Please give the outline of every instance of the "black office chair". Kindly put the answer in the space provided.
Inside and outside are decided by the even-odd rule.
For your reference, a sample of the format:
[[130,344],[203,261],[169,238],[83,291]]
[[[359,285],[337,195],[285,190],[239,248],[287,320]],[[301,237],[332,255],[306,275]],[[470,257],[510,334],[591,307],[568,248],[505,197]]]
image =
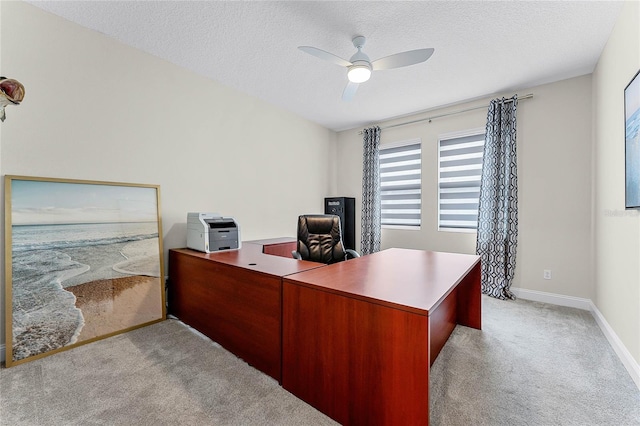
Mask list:
[[342,240],[342,232],[339,216],[333,215],[299,215],[297,234],[297,251],[292,251],[293,258],[300,260],[306,260],[328,264],[344,261],[348,258],[361,257],[356,251],[349,249],[345,249]]

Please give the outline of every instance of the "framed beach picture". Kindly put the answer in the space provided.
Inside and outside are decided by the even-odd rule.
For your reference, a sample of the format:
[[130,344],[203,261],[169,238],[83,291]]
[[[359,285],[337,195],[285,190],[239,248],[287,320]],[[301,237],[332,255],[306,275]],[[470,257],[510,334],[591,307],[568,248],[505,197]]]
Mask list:
[[640,71],[638,71],[631,81],[626,87],[624,91],[625,125],[625,209],[640,208],[640,119]]
[[159,321],[165,319],[165,305],[160,210],[160,191],[159,186],[16,176],[5,176],[5,243],[6,363],[8,367]]

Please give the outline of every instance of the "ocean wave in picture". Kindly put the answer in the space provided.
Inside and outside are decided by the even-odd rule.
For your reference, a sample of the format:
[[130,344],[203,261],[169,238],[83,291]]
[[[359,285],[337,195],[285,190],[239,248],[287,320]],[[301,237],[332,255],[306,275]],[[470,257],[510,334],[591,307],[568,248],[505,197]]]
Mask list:
[[70,256],[60,252],[48,250],[39,250],[30,252],[13,254],[12,281],[12,295],[13,309],[12,316],[13,338],[13,359],[18,360],[43,353],[75,343],[84,322],[81,311],[75,307],[76,297],[62,288],[61,281],[79,275],[89,270],[89,266],[72,260]]
[[626,122],[626,129],[625,133],[628,139],[634,139],[637,137],[640,130],[640,107],[635,113],[628,118]]
[[127,260],[120,262],[113,266],[114,270],[122,273],[134,275],[142,275],[154,277],[160,277],[159,258],[158,260],[159,250],[159,242],[156,237],[155,239],[147,239],[138,241],[125,245],[121,251],[122,256]]
[[35,225],[21,225],[12,227],[12,250],[18,252],[32,250],[73,248],[89,246],[97,246],[136,241],[158,237],[157,223],[153,222],[134,223],[77,224]]

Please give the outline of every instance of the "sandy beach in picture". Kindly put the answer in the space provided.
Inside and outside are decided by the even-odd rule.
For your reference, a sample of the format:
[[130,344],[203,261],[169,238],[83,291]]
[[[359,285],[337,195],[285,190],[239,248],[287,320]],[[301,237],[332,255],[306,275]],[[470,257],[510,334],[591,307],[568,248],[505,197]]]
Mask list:
[[13,181],[12,186],[12,256],[11,271],[12,309],[11,313],[12,347],[12,360],[17,361],[81,342],[102,337],[163,318],[163,302],[164,286],[162,281],[159,232],[155,188],[139,187],[119,187],[104,185],[30,181]]
[[76,299],[75,305],[82,313],[84,324],[77,338],[78,342],[87,340],[156,320],[162,316],[162,298],[158,289],[160,285],[159,278],[140,276],[127,277],[93,281],[64,289],[75,295]]

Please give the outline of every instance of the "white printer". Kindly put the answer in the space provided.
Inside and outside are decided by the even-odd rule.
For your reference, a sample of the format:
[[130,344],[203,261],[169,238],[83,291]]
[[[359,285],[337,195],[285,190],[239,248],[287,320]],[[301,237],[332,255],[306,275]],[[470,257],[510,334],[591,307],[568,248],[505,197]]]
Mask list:
[[187,247],[199,251],[208,253],[225,250],[237,249],[241,246],[239,225],[233,218],[223,217],[216,213],[205,213],[189,212],[187,220]]

